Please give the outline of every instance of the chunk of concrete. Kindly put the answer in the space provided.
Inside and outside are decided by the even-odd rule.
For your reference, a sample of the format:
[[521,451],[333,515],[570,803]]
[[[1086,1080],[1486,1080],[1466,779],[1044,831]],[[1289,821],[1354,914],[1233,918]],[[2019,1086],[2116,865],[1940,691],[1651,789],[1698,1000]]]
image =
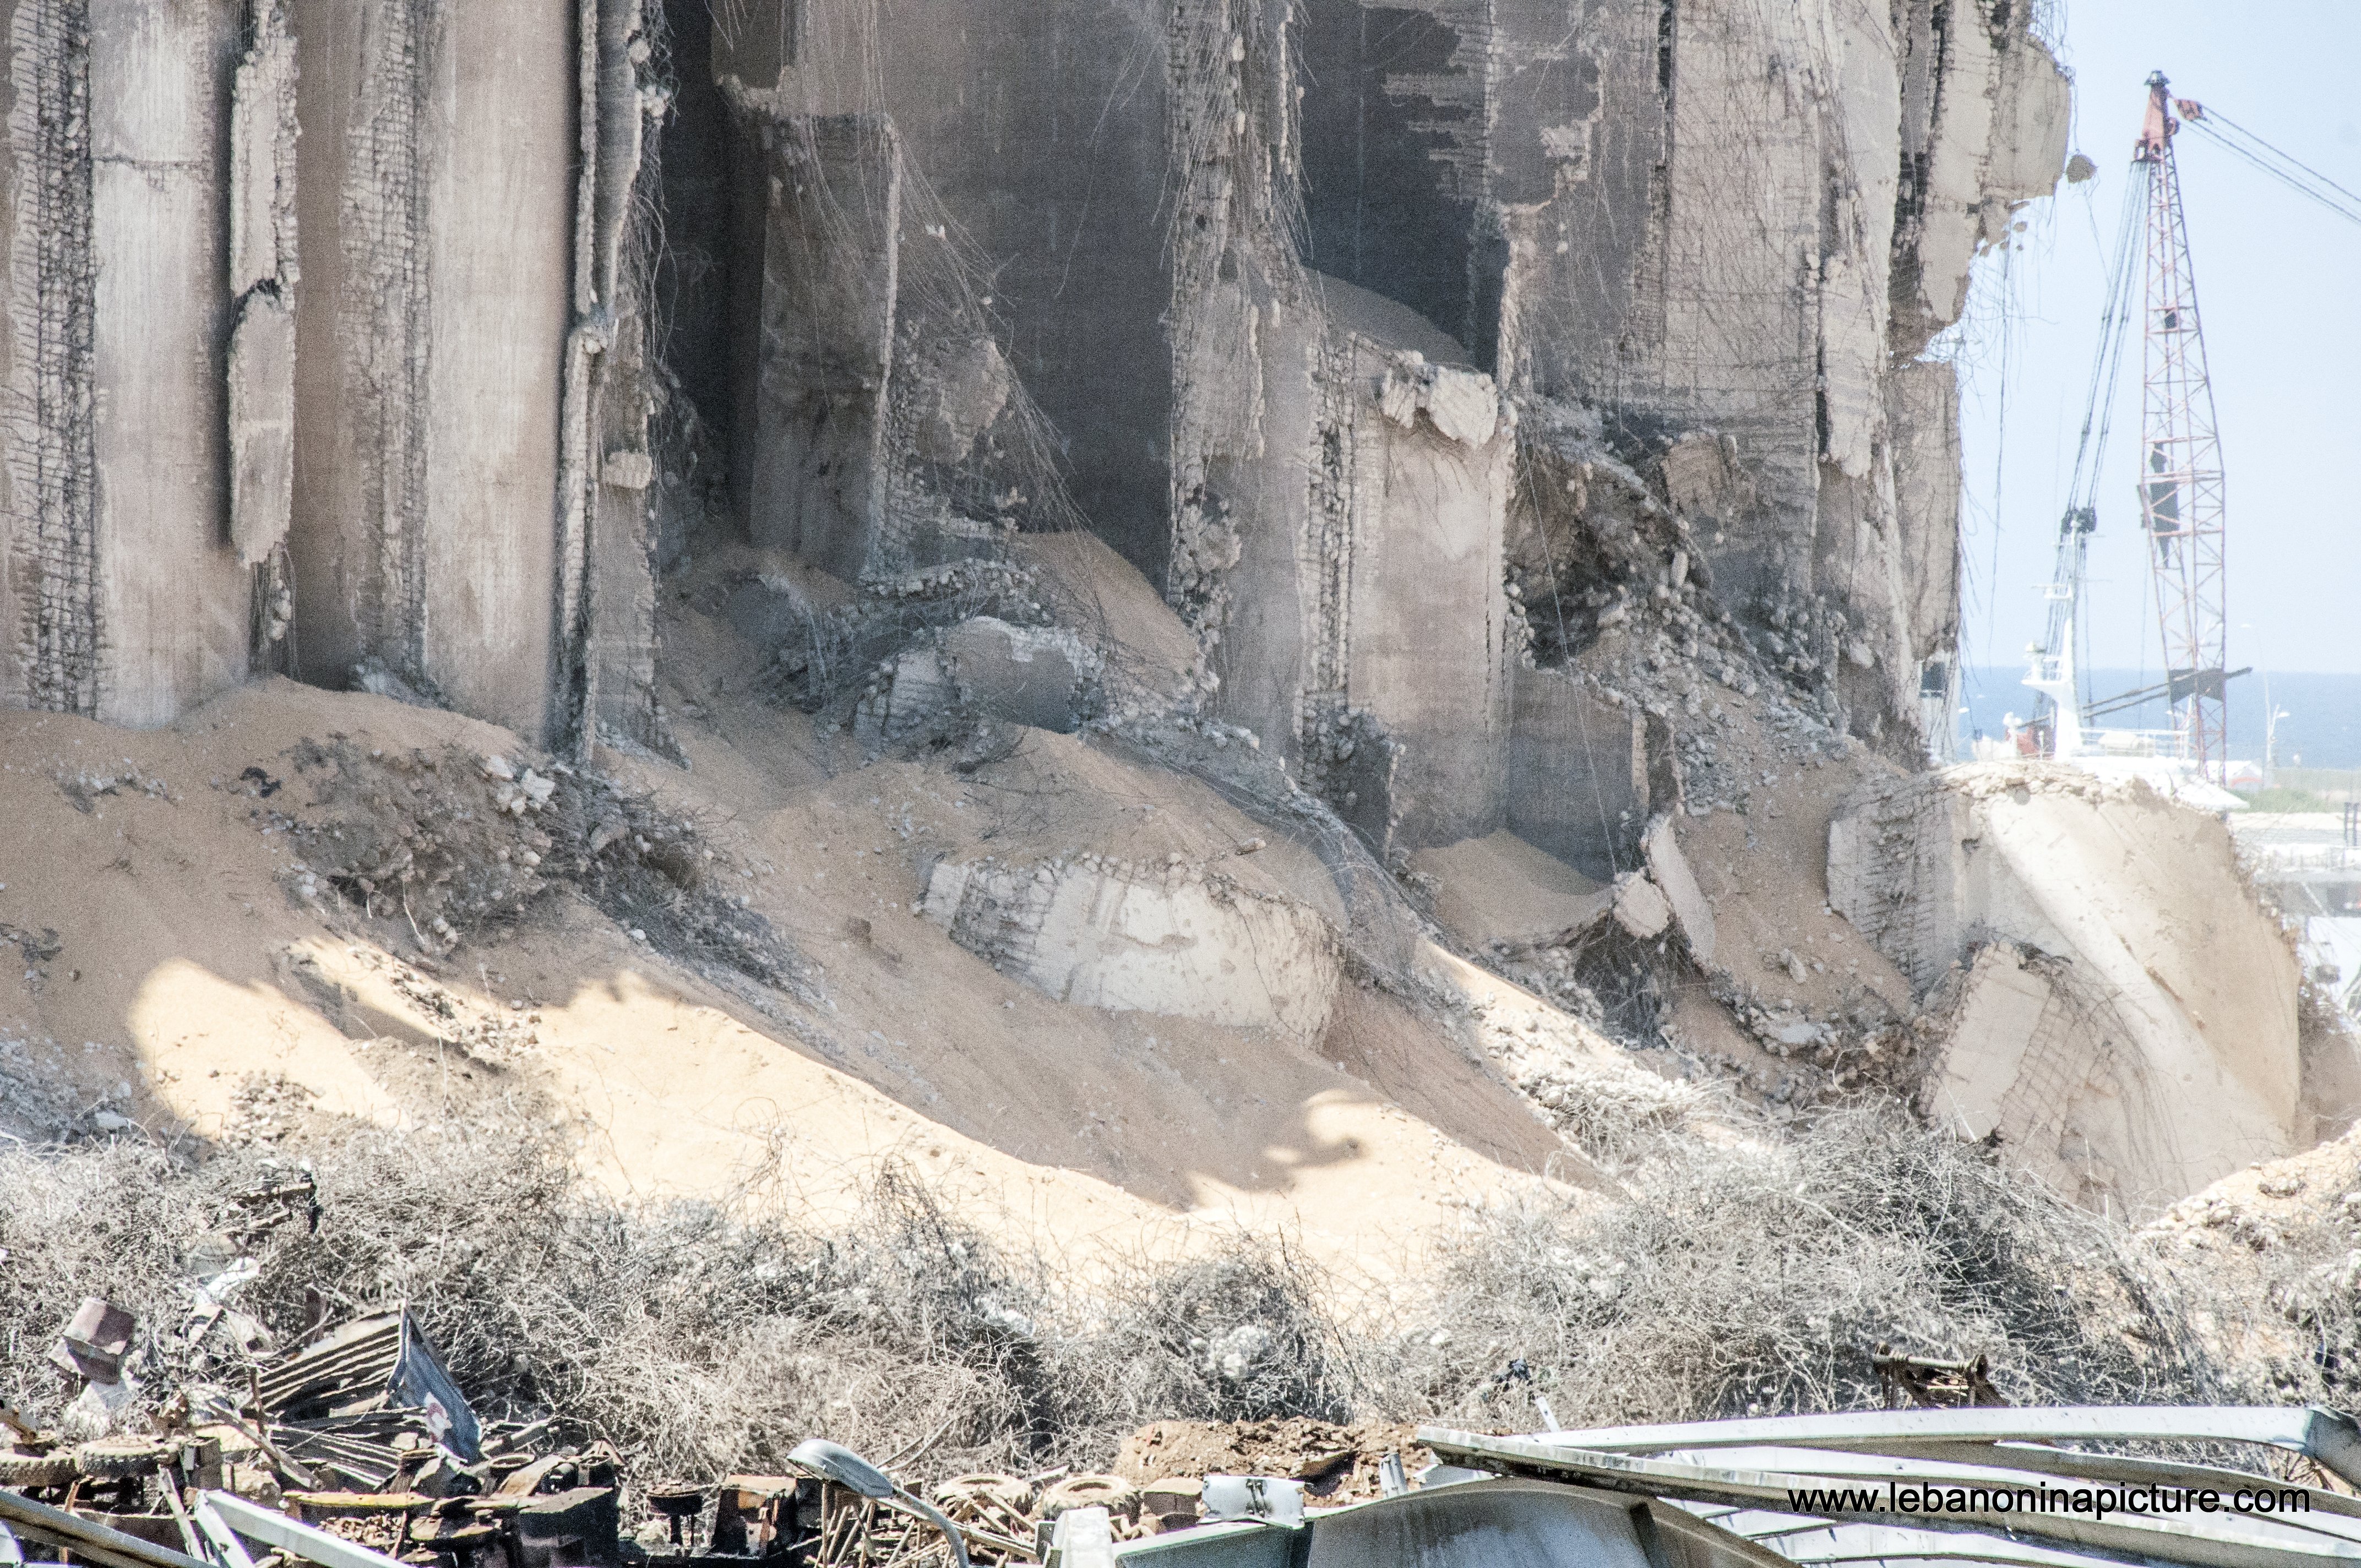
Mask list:
[[[2290,1152],[2301,1127],[2297,960],[2244,880],[2224,825],[2137,784],[2111,784],[2069,767],[1998,763],[1869,782],[1839,808],[1829,826],[1829,899],[1927,994],[1928,1010],[1950,1020],[1948,1046],[1927,1091],[1930,1112],[2024,1151],[2024,1162],[2077,1190],[2140,1210],[2190,1192],[2248,1163]],[[2075,1113],[2087,1096],[2121,1107]],[[2080,1152],[2058,1157],[2061,1137]]]
[[1479,372],[1438,367],[1426,390],[1423,405],[1439,433],[1473,449],[1491,441],[1500,423],[1500,402],[1491,378]]
[[879,682],[856,706],[853,721],[854,737],[864,749],[873,751],[919,734],[958,707],[959,690],[938,651],[930,646],[907,650],[891,661]]
[[1713,910],[1679,849],[1671,816],[1660,817],[1644,838],[1642,849],[1650,877],[1663,893],[1692,957],[1701,966],[1710,965],[1715,956],[1717,942]]
[[930,875],[923,913],[959,943],[1007,974],[1062,1003],[1195,1018],[1224,1025],[1280,1028],[1306,1041],[1319,1036],[1330,1018],[1343,973],[1336,941],[1328,923],[1312,908],[1280,895],[1258,893],[1191,866],[1154,871],[1100,862],[1012,863],[988,861],[939,862]]
[[297,54],[281,0],[260,0],[250,8],[251,42],[233,75],[231,141],[230,291],[237,297],[266,282],[290,288],[297,277],[296,220]]
[[[1983,946],[1938,990],[1929,1011],[1940,1022],[1933,1067],[1919,1093],[1924,1114],[1964,1137],[1994,1139],[2014,1163],[2089,1206],[2149,1208],[2160,1161],[2175,1151],[2158,1146],[2158,1101],[2171,1093],[2126,1015],[2076,965],[2006,941]],[[2216,1135],[2225,1144],[2235,1136],[2225,1125]]]
[[1687,436],[1672,444],[1660,462],[1667,494],[1676,510],[1692,517],[1726,521],[1736,519],[1755,502],[1748,475],[1736,461],[1730,444],[1709,433]]
[[291,514],[294,466],[295,318],[291,297],[299,275],[295,209],[296,51],[280,3],[268,0],[252,7],[253,41],[233,74],[231,145],[230,289],[240,300],[226,357],[230,489],[230,535],[242,566],[261,565],[286,540]]
[[1461,943],[1472,948],[1531,948],[1566,945],[1610,917],[1626,934],[1647,942],[1675,929],[1702,964],[1711,961],[1714,940],[1712,912],[1673,840],[1668,819],[1648,835],[1648,870],[1625,872],[1602,885],[1505,830],[1412,854],[1411,870],[1435,881],[1434,918]]
[[1380,413],[1389,422],[1407,430],[1414,426],[1417,412],[1423,410],[1438,433],[1472,449],[1488,444],[1500,428],[1500,400],[1493,378],[1479,371],[1429,363],[1422,353],[1411,350],[1400,353],[1387,370],[1377,393]]
[[951,628],[943,638],[942,657],[966,704],[987,717],[1068,734],[1080,729],[1085,684],[1094,673],[1095,660],[1072,632],[1058,628],[1020,627],[992,617],[973,617]]
[[987,336],[949,337],[928,349],[928,363],[914,367],[915,389],[911,443],[919,455],[929,461],[948,465],[965,462],[982,435],[1005,410],[1014,390],[1014,375],[994,340]]
[[873,749],[907,738],[958,712],[1068,734],[1079,729],[1098,665],[1096,657],[1073,633],[1060,628],[1020,627],[992,617],[973,617],[946,630],[936,641],[906,650],[890,663],[880,682],[856,707],[853,728],[862,744]]
[[634,492],[645,491],[653,486],[655,477],[653,457],[644,451],[627,449],[609,450],[600,460],[599,482],[616,488]]
[[[2026,1059],[2053,998],[2047,978],[2026,965],[2018,950],[2003,943],[1982,948],[1962,978],[1948,1010],[1948,1035],[1926,1091],[1930,1115],[1968,1139],[1980,1140],[2004,1130],[2005,1101],[2022,1077]],[[2011,1124],[2006,1133],[2022,1131]]]
[[1618,879],[1614,890],[1613,914],[1617,922],[1631,935],[1645,941],[1662,936],[1672,926],[1675,909],[1661,889],[1642,873],[1630,872]]

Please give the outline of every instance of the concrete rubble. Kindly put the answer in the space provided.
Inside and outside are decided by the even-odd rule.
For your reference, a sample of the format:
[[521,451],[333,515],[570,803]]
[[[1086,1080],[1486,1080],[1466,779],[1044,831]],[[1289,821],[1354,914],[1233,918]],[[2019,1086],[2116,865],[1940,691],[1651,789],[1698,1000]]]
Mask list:
[[[137,1238],[51,1199],[38,1285],[0,1194],[0,1293],[16,1301],[0,1406],[0,1561],[127,1568],[1115,1568],[1122,1559],[1558,1560],[1759,1564],[1764,1477],[1697,1460],[1696,1427],[1556,1431],[1581,1355],[1628,1360],[1641,1398],[1731,1410],[1885,1397],[1785,1453],[1940,1469],[1981,1442],[2120,1467],[2089,1442],[2265,1443],[2345,1480],[2353,1424],[2318,1410],[2000,1409],[2001,1393],[2214,1396],[2212,1365],[2173,1336],[2229,1295],[2158,1307],[2111,1216],[2165,1216],[2193,1254],[2267,1234],[2199,1190],[2361,1117],[2353,930],[2297,945],[2279,915],[2345,910],[2361,847],[2249,833],[2150,792],[2032,763],[1948,766],[1961,638],[1960,326],[1975,269],[2067,170],[2071,105],[2048,6],[1980,0],[1,0],[0,392],[0,1136],[12,1168],[156,1182]],[[2256,1314],[2279,1389],[2350,1390],[2293,1294]],[[1554,1429],[1527,1438],[1339,1420],[1378,1400]],[[1961,1287],[1956,1260],[2000,1235],[2024,1255]],[[1833,1520],[1813,1563],[1887,1556]],[[1949,1420],[1949,1459],[1874,1452]],[[2181,1541],[2123,1534],[2114,1555],[2175,1567]],[[1840,1251],[1826,1288],[1775,1262]]]
[[1072,632],[1062,629],[1016,626],[989,616],[977,616],[952,625],[931,645],[902,652],[856,709],[853,732],[872,750],[903,739],[957,712],[1063,733],[1073,733],[1092,713],[1101,659]]
[[2255,1160],[2289,1154],[2306,1138],[2323,1086],[2304,1082],[2296,1007],[2296,960],[2286,935],[2248,892],[2223,823],[2136,786],[2110,785],[2067,769],[1981,764],[1865,786],[1841,807],[1829,828],[1829,899],[1931,997],[1941,1041],[1922,1094],[1927,1113],[1974,1137],[1992,1137],[2062,1186],[2136,1206],[2203,1185]]
[[1609,920],[1631,937],[1648,942],[1676,929],[1686,952],[1700,966],[1713,963],[1717,946],[1711,909],[1677,848],[1670,817],[1659,818],[1643,839],[1644,865],[1601,885],[1505,831],[1417,853],[1408,861],[1412,874],[1434,884],[1435,918],[1452,936],[1472,950],[1505,952],[1563,946],[1578,941],[1590,930]]
[[[1938,775],[1959,656],[1959,388],[1933,344],[1962,313],[1972,268],[2065,169],[2070,103],[2037,6],[1926,0],[1841,12],[1789,0],[1193,0],[711,5],[701,0],[16,0],[0,36],[9,78],[0,433],[0,705],[156,729],[278,678],[505,727],[467,754],[366,751],[337,729],[287,762],[322,799],[262,806],[287,772],[258,764],[253,821],[302,850],[276,884],[320,920],[349,918],[436,962],[578,892],[636,948],[687,964],[770,1027],[838,1000],[752,897],[775,861],[716,856],[646,781],[694,782],[710,819],[774,829],[861,769],[1010,836],[898,824],[895,883],[804,943],[876,939],[890,912],[1064,1006],[1179,1017],[1315,1045],[1353,1024],[1355,986],[1410,1006],[1455,1049],[1473,1036],[1434,955],[1502,976],[1638,1051],[1784,1104],[1882,1088],[2098,1202],[2146,1205],[2294,1146],[2353,1100],[2298,1025],[2301,976],[2209,827],[2033,773]],[[1239,818],[1142,848],[1137,825],[1167,784]],[[2169,879],[2088,828],[2093,812],[2183,870]],[[6,927],[37,979],[57,949],[36,923]],[[317,979],[293,982],[343,1029],[360,1023]],[[1104,799],[1054,798],[1091,755]],[[782,883],[819,906],[818,859]]]
[[1087,856],[1070,863],[1039,865],[939,861],[928,883],[924,912],[961,944],[1052,998],[1090,1006],[1202,1018],[1217,1023],[1282,1029],[1304,1040],[1317,1039],[1328,1023],[1343,972],[1335,935],[1323,913],[1257,882],[1185,862],[1177,854],[1160,865],[1139,865]]
[[[1319,770],[1338,721],[1366,716],[1401,749],[1387,800],[1356,809],[1438,842],[1498,814],[1517,729],[1499,562],[1519,407],[1532,399],[1598,400],[1723,444],[1733,485],[1693,558],[1741,596],[1847,565],[1839,591],[1878,661],[1845,696],[1863,714],[1912,722],[1918,665],[1945,654],[1949,604],[1900,539],[1944,534],[1905,452],[1944,445],[1955,415],[1915,350],[1959,313],[1970,258],[2064,161],[2065,86],[2018,9],[1960,26],[1938,5],[1832,25],[1782,7],[1694,6],[1662,43],[1648,5],[1525,6],[1477,27],[1446,5],[1425,19],[1431,71],[1348,60],[1355,0],[1308,4],[1292,46],[1283,9],[1185,6],[1154,27],[1097,0],[1066,0],[946,54],[934,20],[842,26],[838,0],[718,31],[686,0],[463,8],[441,0],[368,0],[366,25],[342,27],[313,0],[219,0],[157,30],[98,0],[28,0],[10,44],[18,89],[10,381],[30,416],[12,422],[11,621],[0,685],[20,701],[154,724],[263,668],[340,685],[360,661],[536,738],[653,733],[652,514],[664,433],[650,422],[651,378],[671,376],[725,446],[723,487],[752,538],[853,579],[975,552],[1033,521],[1086,519],[1151,576],[1166,574],[1224,678],[1220,708]],[[1065,92],[1119,108],[1091,147],[975,164],[966,149],[1020,139],[1050,107],[956,105],[936,91],[946,71],[1027,82],[1054,36],[1093,63]],[[697,297],[650,313],[671,276],[636,262],[653,223],[718,269]],[[1389,628],[1415,601],[1465,644],[1404,662]],[[1392,181],[1378,233],[1339,227],[1367,194],[1354,180]],[[1742,320],[1699,309],[1709,254],[1716,294],[1758,301]],[[1796,82],[1766,93],[1743,62],[1767,51]],[[1690,369],[1736,358],[1760,368],[1713,390]],[[1285,243],[1282,214],[1301,202],[1304,253]],[[1822,221],[1823,181],[1844,194],[1834,227]],[[1378,149],[1345,159],[1348,125]],[[137,280],[93,255],[138,257]]]

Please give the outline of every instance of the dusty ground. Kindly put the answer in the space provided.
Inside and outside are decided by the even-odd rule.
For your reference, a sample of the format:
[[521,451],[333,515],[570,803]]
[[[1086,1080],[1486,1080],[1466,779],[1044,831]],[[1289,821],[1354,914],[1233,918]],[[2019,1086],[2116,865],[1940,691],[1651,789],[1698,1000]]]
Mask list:
[[2361,1131],[2356,1131],[2285,1158],[2254,1164],[2176,1203],[2146,1229],[2148,1236],[2217,1276],[2244,1276],[2259,1285],[2272,1253],[2320,1254],[2348,1268],[2361,1253]]
[[[1084,832],[1137,854],[1237,842],[1251,827],[1193,784],[1036,731],[1007,762],[964,778],[893,762],[863,768],[799,716],[751,702],[722,741],[719,715],[679,724],[692,767],[602,754],[617,776],[698,826],[727,888],[811,966],[817,1005],[659,953],[559,878],[513,923],[489,925],[447,953],[378,900],[375,919],[331,888],[304,896],[295,841],[352,803],[316,806],[292,762],[308,743],[524,758],[509,734],[449,715],[274,681],[232,696],[170,730],[133,735],[70,718],[0,713],[0,812],[20,827],[0,861],[0,916],[27,962],[0,1002],[11,1107],[89,1132],[118,1115],[160,1134],[266,1138],[302,1115],[339,1114],[404,1125],[467,1105],[577,1129],[585,1168],[615,1189],[649,1196],[764,1186],[778,1201],[830,1209],[880,1156],[895,1154],[1049,1250],[1151,1249],[1204,1222],[1291,1230],[1324,1259],[1382,1271],[1390,1249],[1465,1205],[1541,1179],[1565,1148],[1502,1078],[1383,992],[1356,991],[1323,1041],[1063,1005],[1006,980],[913,913],[930,857],[983,839]],[[1256,874],[1300,882],[1306,868],[1258,854]]]
[[[1777,694],[1719,685],[1706,713],[1715,748],[1676,834],[1719,931],[1710,967],[1659,950],[1667,1027],[1636,1052],[1443,941],[1418,943],[1389,990],[1356,970],[1318,1037],[1059,1003],[996,970],[918,913],[939,860],[1186,861],[1341,922],[1337,883],[1317,857],[1124,736],[1010,728],[982,752],[864,756],[837,707],[812,716],[785,704],[733,589],[785,570],[755,552],[721,552],[665,592],[670,757],[601,749],[585,773],[527,754],[511,733],[446,713],[269,680],[220,699],[169,729],[133,734],[68,718],[0,711],[0,935],[23,965],[0,992],[0,1115],[18,1132],[269,1140],[323,1115],[409,1127],[463,1113],[568,1129],[587,1174],[634,1197],[737,1195],[839,1214],[880,1158],[905,1158],[1000,1234],[1061,1257],[1167,1250],[1233,1223],[1293,1235],[1325,1266],[1385,1277],[1435,1228],[1518,1192],[1617,1190],[1594,1162],[1632,1134],[1697,1112],[1701,1075],[1772,1102],[1807,1103],[1872,1087],[1857,1054],[1911,1012],[1909,984],[1827,901],[1828,816],[1857,783],[1893,765],[1806,721]],[[1137,574],[1093,543],[1046,541],[1039,564],[1062,617],[1090,629],[1127,692],[1182,691],[1191,677],[1186,634]],[[1436,907],[1514,925],[1538,917],[1447,885]],[[807,571],[778,578],[820,607],[844,591]],[[1597,892],[1568,870],[1544,902],[1573,906]],[[1536,850],[1484,840],[1481,867]],[[1838,1043],[1796,1051],[1779,1036],[1798,1028]]]
[[[0,853],[0,933],[25,962],[0,999],[0,1110],[20,1128],[267,1140],[321,1115],[409,1126],[463,1113],[569,1129],[584,1169],[615,1190],[643,1197],[754,1192],[764,1201],[838,1212],[881,1157],[904,1157],[1001,1231],[1060,1255],[1183,1246],[1196,1227],[1238,1223],[1293,1234],[1326,1265],[1383,1274],[1435,1225],[1521,1190],[1609,1188],[1586,1152],[1694,1106],[1672,1055],[1631,1052],[1500,976],[1429,944],[1403,995],[1353,979],[1319,1038],[1060,1003],[1001,974],[917,914],[930,868],[941,857],[1183,859],[1340,919],[1335,883],[1315,857],[1120,739],[1015,730],[981,762],[866,757],[837,718],[785,707],[730,594],[776,561],[723,551],[666,592],[667,709],[677,757],[599,751],[595,781],[527,755],[509,732],[445,713],[273,680],[231,695],[169,729],[135,735],[66,718],[0,712],[0,811],[21,828]],[[1825,814],[1869,760],[1766,741],[1734,693],[1722,754],[1782,762],[1773,778],[1748,777],[1743,809],[1680,819],[1680,838],[1721,928],[1719,982],[1675,964],[1674,1041],[1764,1094],[1794,1075],[1711,996],[1752,988],[1769,1016],[1837,1017],[1865,994],[1906,1005],[1899,978],[1824,907]],[[1097,545],[1047,541],[1041,565],[1066,618],[1087,626],[1136,691],[1186,686],[1187,635],[1137,575]],[[490,757],[555,796],[516,816]],[[796,590],[823,606],[842,590],[807,571]],[[693,903],[686,926],[658,906]]]
[[1112,1472],[1137,1484],[1173,1479],[1199,1479],[1211,1475],[1257,1475],[1300,1479],[1317,1504],[1334,1506],[1379,1497],[1379,1466],[1387,1454],[1399,1454],[1411,1475],[1434,1461],[1431,1452],[1414,1442],[1415,1424],[1369,1421],[1338,1424],[1293,1418],[1230,1423],[1171,1420],[1153,1422],[1124,1439]]

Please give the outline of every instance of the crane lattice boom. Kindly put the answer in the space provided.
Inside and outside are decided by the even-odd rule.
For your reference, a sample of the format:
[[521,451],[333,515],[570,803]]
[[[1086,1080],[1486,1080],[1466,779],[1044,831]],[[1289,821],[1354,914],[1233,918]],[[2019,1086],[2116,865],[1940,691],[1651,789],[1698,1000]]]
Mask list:
[[2134,159],[2147,175],[2145,361],[2140,494],[2154,573],[2174,729],[2180,751],[2215,784],[2226,781],[2224,488],[2213,405],[2172,142],[2180,124],[2160,71],[2149,77],[2150,102]]

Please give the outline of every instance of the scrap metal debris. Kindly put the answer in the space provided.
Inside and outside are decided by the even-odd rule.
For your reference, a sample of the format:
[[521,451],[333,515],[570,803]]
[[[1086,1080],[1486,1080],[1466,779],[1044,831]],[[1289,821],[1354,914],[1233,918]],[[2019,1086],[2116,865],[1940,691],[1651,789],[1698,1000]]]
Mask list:
[[258,1393],[263,1409],[273,1420],[273,1436],[300,1458],[313,1459],[363,1486],[383,1486],[401,1470],[403,1453],[430,1444],[446,1449],[464,1464],[483,1458],[481,1428],[477,1417],[412,1314],[405,1310],[357,1320],[261,1374]]
[[106,1386],[120,1383],[124,1374],[124,1357],[130,1344],[135,1321],[131,1314],[102,1299],[86,1298],[50,1353],[50,1360],[64,1371]]
[[1872,1362],[1888,1409],[1900,1409],[1905,1400],[1919,1408],[2003,1407],[2010,1403],[1990,1380],[1988,1357],[1980,1355],[1972,1361],[1942,1361],[1894,1354],[1882,1343]]
[[[406,1305],[330,1325],[324,1299],[313,1296],[312,1321],[285,1345],[228,1303],[257,1273],[255,1249],[272,1231],[319,1226],[318,1198],[307,1172],[229,1199],[220,1225],[183,1249],[192,1308],[182,1321],[151,1332],[191,1351],[232,1321],[241,1326],[213,1350],[247,1366],[245,1389],[193,1381],[159,1404],[137,1402],[131,1366],[162,1365],[132,1314],[99,1297],[86,1299],[58,1336],[49,1360],[82,1387],[56,1431],[9,1409],[0,1414],[0,1563],[91,1562],[107,1568],[609,1568],[653,1560],[684,1568],[763,1562],[816,1568],[882,1568],[945,1557],[990,1568],[1040,1562],[1059,1537],[1124,1541],[1198,1523],[1194,1480],[1146,1488],[1112,1474],[963,1475],[919,1495],[832,1444],[810,1443],[790,1457],[787,1473],[631,1485],[622,1455],[600,1442],[560,1443],[561,1420],[502,1420],[482,1417]],[[1085,1513],[1085,1527],[1058,1522]]]
[[[1157,1421],[1124,1442],[1112,1473],[964,1473],[921,1487],[823,1438],[803,1441],[768,1473],[636,1478],[628,1456],[553,1412],[480,1411],[406,1304],[334,1322],[315,1292],[302,1330],[246,1356],[244,1389],[193,1382],[161,1401],[134,1398],[134,1368],[160,1376],[160,1346],[214,1332],[270,1232],[320,1224],[316,1193],[304,1174],[237,1196],[183,1254],[197,1306],[186,1322],[148,1327],[104,1297],[86,1299],[59,1333],[47,1362],[82,1387],[55,1430],[17,1410],[0,1409],[0,1564],[88,1563],[105,1568],[1105,1568],[1148,1552],[1170,1568],[1235,1568],[1241,1531],[1264,1541],[1253,1562],[1392,1561],[1383,1540],[1444,1534],[1420,1562],[1474,1568],[1516,1552],[1442,1551],[1452,1519],[1517,1534],[1561,1516],[1543,1491],[1622,1497],[1599,1528],[1681,1535],[1691,1568],[1760,1568],[1751,1531],[1789,1480],[1841,1476],[1864,1453],[1909,1475],[2140,1474],[2218,1484],[2225,1472],[2080,1449],[2092,1444],[2266,1446],[2345,1483],[2361,1475],[2361,1427],[2334,1412],[2221,1409],[2016,1409],[2004,1408],[1985,1359],[1938,1361],[1877,1349],[1888,1411],[1500,1436],[1365,1422],[1343,1427],[1298,1418],[1233,1423]],[[2361,1524],[2323,1505],[2305,1526],[2225,1557],[2206,1526],[2141,1514],[2114,1527],[2152,1568],[2309,1568],[2361,1555]],[[1799,1536],[1781,1551],[1833,1568],[1914,1521],[1901,1517],[1822,1527],[1860,1536],[1821,1555]],[[1999,1524],[2037,1534],[2056,1568],[2099,1568],[2072,1525],[2010,1517]],[[111,1426],[74,1431],[97,1399]],[[1936,1556],[1913,1536],[1906,1558]],[[1514,1361],[1502,1381],[1531,1380]]]

